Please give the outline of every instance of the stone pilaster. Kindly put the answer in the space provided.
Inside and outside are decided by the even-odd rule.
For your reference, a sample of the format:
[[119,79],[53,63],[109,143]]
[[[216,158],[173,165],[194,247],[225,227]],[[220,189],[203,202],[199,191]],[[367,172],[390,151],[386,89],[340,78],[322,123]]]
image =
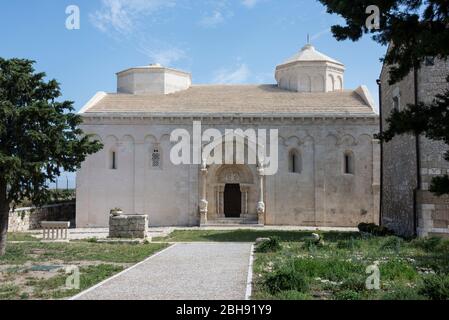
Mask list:
[[200,219],[200,225],[203,225],[207,223],[208,202],[207,199],[207,168],[206,161],[207,160],[203,159],[201,167],[201,183],[202,187],[201,194],[201,198],[199,203]]
[[266,224],[265,223],[265,213],[264,192],[264,185],[263,187],[264,181],[264,171],[263,164],[262,164],[258,167],[259,187],[259,200],[257,206],[258,223],[262,225]]

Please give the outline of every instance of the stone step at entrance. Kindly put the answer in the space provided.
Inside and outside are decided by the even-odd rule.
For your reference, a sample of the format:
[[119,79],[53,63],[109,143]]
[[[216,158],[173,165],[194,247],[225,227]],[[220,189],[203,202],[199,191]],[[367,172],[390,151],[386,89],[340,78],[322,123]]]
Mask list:
[[257,227],[261,227],[264,225],[260,225],[256,217],[246,217],[244,218],[221,218],[210,220],[205,224],[201,226],[203,226],[207,227],[208,226],[215,226],[213,227],[219,226],[224,227],[228,226],[231,227],[238,226]]

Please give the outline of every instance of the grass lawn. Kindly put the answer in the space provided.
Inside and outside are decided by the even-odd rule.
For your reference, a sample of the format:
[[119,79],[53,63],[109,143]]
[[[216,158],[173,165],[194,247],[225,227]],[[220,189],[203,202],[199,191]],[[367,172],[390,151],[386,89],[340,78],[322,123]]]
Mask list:
[[[283,241],[299,241],[311,235],[312,231],[283,231],[257,230],[242,229],[238,230],[225,230],[221,231],[213,230],[176,230],[167,236],[158,238],[153,238],[153,241],[172,242],[254,242],[257,238],[275,236],[279,237]],[[340,239],[350,238],[350,237],[359,233],[354,233],[330,232],[326,234],[329,238]]]
[[[28,241],[20,243],[8,243],[6,255],[0,258],[0,299],[58,299],[72,296],[121,271],[126,268],[146,258],[168,245],[162,244],[122,244],[98,243],[85,241],[66,243],[45,243],[29,240],[25,235],[13,235],[9,237],[9,241]],[[66,271],[67,266],[76,266],[80,273],[80,288],[72,290],[65,289],[67,276]]]
[[[356,232],[319,232],[323,239],[317,245],[311,238],[312,231],[291,231],[245,230],[176,230],[165,238],[153,239],[157,241],[182,242],[209,241],[214,242],[252,242],[261,237],[279,237],[279,249],[273,252],[256,252],[253,270],[253,299],[274,299],[297,300],[309,299],[324,300],[352,300],[375,299],[391,300],[430,299],[449,299],[449,241],[438,238],[419,239],[407,241],[397,237],[377,237]],[[367,290],[366,280],[373,273],[366,273],[367,266],[377,265],[380,273],[380,290]]]
[[[341,300],[356,300],[371,299],[394,300],[449,299],[449,241],[436,238],[407,241],[394,236],[386,237],[363,236],[359,234],[352,234],[349,238],[345,235],[341,238],[322,233],[323,240],[317,245],[310,238],[300,241],[280,242],[280,249],[273,252],[256,252],[254,267],[254,284],[253,299],[275,299],[298,300],[308,299]],[[378,265],[380,273],[380,290],[367,290],[366,280],[373,273],[365,273],[369,265]]]

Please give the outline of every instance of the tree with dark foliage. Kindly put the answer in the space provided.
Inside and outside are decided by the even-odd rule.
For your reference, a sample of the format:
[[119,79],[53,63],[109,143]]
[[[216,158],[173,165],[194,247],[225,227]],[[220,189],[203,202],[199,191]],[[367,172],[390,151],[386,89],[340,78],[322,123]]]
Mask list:
[[[336,0],[318,0],[327,7],[328,13],[341,15],[346,21],[346,26],[336,25],[332,27],[332,33],[337,40],[350,40],[357,41],[365,34],[371,34],[374,41],[384,45],[391,45],[383,60],[390,68],[390,84],[394,84],[401,80],[411,72],[420,68],[426,58],[433,57],[440,59],[447,59],[449,55],[449,0]],[[449,145],[449,90],[436,96],[434,102],[430,104],[419,103],[415,105],[409,105],[401,111],[393,110],[388,119],[388,129],[377,137],[382,140],[388,142],[396,135],[407,133],[421,134],[430,139],[442,141]],[[430,190],[438,195],[449,194],[449,175],[433,178]],[[376,29],[368,27],[366,23],[368,16],[366,9],[372,5],[376,5],[380,10],[380,28]],[[449,150],[444,155],[445,160],[449,161]]]
[[102,146],[98,141],[90,141],[89,135],[84,135],[79,126],[82,121],[80,116],[73,113],[73,102],[67,101],[59,102],[55,100],[61,96],[59,85],[55,80],[45,81],[46,73],[36,73],[33,67],[34,61],[19,59],[12,59],[8,60],[0,58],[0,256],[5,254],[7,236],[9,212],[13,204],[23,199],[30,199],[36,206],[45,203],[49,196],[48,181],[54,182],[63,170],[70,172],[76,171],[87,156],[100,150]]

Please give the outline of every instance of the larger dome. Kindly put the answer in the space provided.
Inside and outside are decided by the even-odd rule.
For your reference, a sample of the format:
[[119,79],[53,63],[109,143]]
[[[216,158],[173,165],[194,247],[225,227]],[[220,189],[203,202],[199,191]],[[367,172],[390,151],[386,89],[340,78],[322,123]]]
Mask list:
[[277,66],[275,76],[280,88],[291,91],[304,92],[329,92],[343,89],[344,65],[338,61],[318,51],[312,45],[307,44],[296,54],[292,57],[288,59],[283,63]]

